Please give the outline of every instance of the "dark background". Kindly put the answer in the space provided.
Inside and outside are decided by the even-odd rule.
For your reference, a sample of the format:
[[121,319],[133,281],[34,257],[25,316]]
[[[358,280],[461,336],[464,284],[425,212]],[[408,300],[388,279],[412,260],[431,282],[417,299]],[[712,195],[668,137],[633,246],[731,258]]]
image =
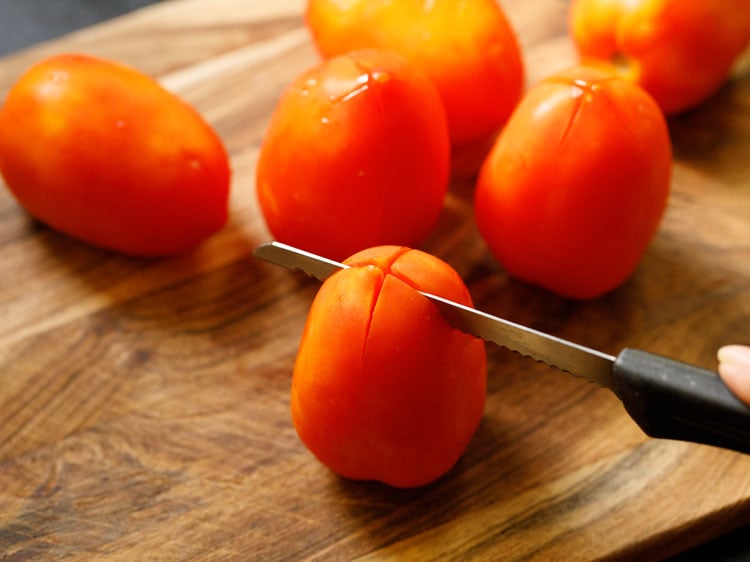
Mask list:
[[[34,44],[61,36],[69,32],[125,13],[157,2],[160,0],[0,0],[0,56],[8,54]],[[699,561],[730,562],[750,561],[750,528],[745,527],[675,558],[671,562],[695,562]],[[211,0],[206,0],[207,6]]]
[[0,0],[0,55],[9,53],[29,45],[63,35],[68,32],[127,12],[156,2],[159,0]]

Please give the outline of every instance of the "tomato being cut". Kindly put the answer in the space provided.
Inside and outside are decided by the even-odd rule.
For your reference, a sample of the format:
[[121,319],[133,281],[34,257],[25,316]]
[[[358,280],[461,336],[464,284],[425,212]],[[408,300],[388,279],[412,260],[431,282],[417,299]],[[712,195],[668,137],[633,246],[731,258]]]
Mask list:
[[437,0],[428,2],[411,0],[396,2],[389,0],[308,0],[306,20],[318,49],[328,57],[359,48],[374,48],[390,50],[399,53],[428,75],[438,89],[446,109],[453,146],[481,145],[499,129],[508,117],[519,98],[523,87],[524,71],[521,53],[515,34],[499,4],[494,0]]
[[82,55],[62,54],[41,61],[24,73],[11,89],[0,112],[0,170],[11,192],[32,216],[56,229],[97,246],[137,255],[165,255],[190,249],[218,230],[226,223],[230,176],[228,156],[219,137],[196,110],[140,72],[114,62]]
[[479,228],[491,251],[510,274],[571,298],[594,298],[616,288],[631,275],[658,228],[667,203],[671,173],[671,143],[664,115],[652,98],[638,86],[612,73],[580,66],[550,77],[530,89],[504,128],[481,171],[475,193],[475,213]]
[[572,38],[585,62],[602,61],[611,62],[622,69],[625,75],[636,82],[652,95],[667,114],[674,114],[695,106],[713,94],[726,80],[734,62],[750,42],[750,3],[746,0],[573,0],[570,9],[570,31]]
[[429,79],[394,53],[366,50],[348,53],[328,60],[299,76],[285,91],[274,112],[262,145],[257,168],[257,197],[270,231],[279,240],[336,259],[341,259],[361,249],[386,243],[415,245],[428,235],[437,223],[448,187],[450,150],[445,114],[438,95]]
[[463,453],[482,417],[486,390],[486,356],[484,342],[451,328],[433,303],[417,291],[422,290],[472,306],[468,290],[456,272],[445,262],[427,253],[402,247],[389,246],[367,249],[345,260],[352,267],[335,273],[322,284],[309,313],[294,370],[291,399],[292,419],[302,440],[318,459],[341,476],[361,480],[377,480],[400,488],[428,484],[447,472]]

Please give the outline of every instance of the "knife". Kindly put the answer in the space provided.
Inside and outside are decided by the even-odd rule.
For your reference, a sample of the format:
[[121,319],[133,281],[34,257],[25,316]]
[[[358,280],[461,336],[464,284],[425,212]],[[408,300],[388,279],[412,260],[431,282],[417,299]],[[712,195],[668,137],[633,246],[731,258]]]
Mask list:
[[[717,373],[646,351],[628,348],[613,356],[495,316],[432,294],[419,291],[435,304],[448,322],[458,330],[504,347],[609,389],[621,400],[626,411],[645,433],[651,437],[696,442],[750,454],[750,408],[738,399],[723,382]],[[272,242],[258,246],[253,255],[268,262],[305,273],[321,281],[337,271],[349,266],[279,242]]]

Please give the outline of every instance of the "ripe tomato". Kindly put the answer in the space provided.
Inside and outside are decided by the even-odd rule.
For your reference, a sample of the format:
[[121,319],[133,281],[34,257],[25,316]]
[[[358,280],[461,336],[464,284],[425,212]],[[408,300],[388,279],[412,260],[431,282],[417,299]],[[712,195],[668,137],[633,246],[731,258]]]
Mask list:
[[570,30],[572,38],[585,62],[597,61],[612,61],[623,68],[626,74],[651,94],[667,114],[678,113],[702,102],[716,91],[726,79],[734,62],[750,40],[750,5],[747,0],[573,0],[570,10]]
[[511,275],[572,298],[593,298],[614,289],[630,276],[659,226],[667,202],[671,175],[671,145],[665,117],[653,100],[642,88],[616,75],[598,69],[578,67],[547,78],[528,91],[502,131],[480,173],[475,194],[475,212],[479,229],[492,252]]
[[193,108],[162,88],[157,82],[135,70],[111,61],[81,55],[63,54],[47,58],[28,69],[13,86],[0,112],[0,169],[10,190],[30,214],[59,231],[101,247],[137,255],[164,255],[188,250],[222,227],[226,223],[230,175],[228,158],[220,138]]
[[437,222],[447,190],[450,152],[445,114],[436,91],[428,79],[396,54],[365,49],[332,58],[298,77],[284,93],[273,115],[261,148],[257,171],[257,196],[269,228],[277,239],[335,259],[341,259],[363,248],[388,243],[415,245],[430,232]]
[[452,144],[456,146],[481,143],[494,134],[507,119],[520,96],[523,85],[524,71],[520,49],[513,30],[496,0],[446,0],[394,2],[390,0],[308,0],[306,20],[319,51],[325,56],[336,55],[353,49],[370,47],[395,51],[405,57],[428,75],[439,91],[447,112]]
[[472,306],[470,295],[457,273],[446,263],[430,254],[402,247],[389,246],[367,249],[345,260],[351,267],[336,273],[324,282],[314,300],[308,317],[294,369],[291,397],[292,417],[300,438],[319,459],[340,476],[361,480],[377,480],[400,488],[424,485],[446,473],[460,457],[478,426],[483,412],[486,390],[486,352],[482,341],[451,328],[433,303],[416,291],[423,290]]

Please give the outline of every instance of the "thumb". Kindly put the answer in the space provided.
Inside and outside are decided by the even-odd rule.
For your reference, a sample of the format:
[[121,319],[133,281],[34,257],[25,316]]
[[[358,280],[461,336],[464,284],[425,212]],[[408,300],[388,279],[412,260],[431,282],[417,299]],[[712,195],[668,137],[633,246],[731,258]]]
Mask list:
[[741,400],[750,406],[750,346],[738,345],[728,345],[720,348],[717,353],[717,357],[719,362],[718,371],[722,379],[732,392]]

